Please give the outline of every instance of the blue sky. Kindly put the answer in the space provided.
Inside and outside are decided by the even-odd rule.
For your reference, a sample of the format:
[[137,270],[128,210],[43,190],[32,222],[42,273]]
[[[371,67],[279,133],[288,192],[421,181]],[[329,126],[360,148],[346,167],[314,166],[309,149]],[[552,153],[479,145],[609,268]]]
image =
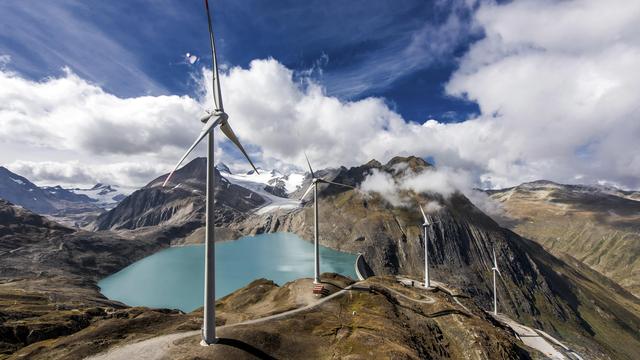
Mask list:
[[[351,100],[374,96],[384,97],[391,107],[408,119],[420,122],[433,118],[449,121],[460,121],[479,113],[476,103],[444,94],[444,85],[457,67],[457,60],[482,33],[469,29],[470,10],[453,2],[401,1],[246,1],[213,0],[212,4],[220,61],[226,65],[247,67],[251,60],[273,57],[291,70],[307,73],[312,70],[312,77],[325,86],[327,94]],[[205,16],[202,1],[99,1],[3,2],[0,7],[8,29],[0,33],[0,54],[8,54],[12,57],[11,67],[33,80],[59,74],[65,65],[82,77],[101,85],[106,90],[121,97],[168,94],[193,94],[196,88],[191,75],[195,68],[185,63],[184,54],[188,52],[200,57],[199,63],[206,66],[210,60]],[[461,19],[458,25],[446,27],[449,18]],[[413,46],[413,54],[406,53]]]

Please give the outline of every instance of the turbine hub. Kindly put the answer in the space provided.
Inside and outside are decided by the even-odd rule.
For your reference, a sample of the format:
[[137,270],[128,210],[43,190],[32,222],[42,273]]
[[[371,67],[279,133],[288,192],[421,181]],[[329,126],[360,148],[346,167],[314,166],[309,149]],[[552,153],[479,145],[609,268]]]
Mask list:
[[227,113],[226,113],[222,110],[215,110],[214,113],[214,115],[221,117],[223,121],[227,121],[229,117]]

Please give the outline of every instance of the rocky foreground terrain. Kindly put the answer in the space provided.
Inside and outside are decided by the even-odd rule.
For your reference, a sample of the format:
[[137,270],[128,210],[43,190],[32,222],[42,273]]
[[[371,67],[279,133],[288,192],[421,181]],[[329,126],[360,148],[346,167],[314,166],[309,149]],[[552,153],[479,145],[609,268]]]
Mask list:
[[505,217],[501,223],[518,233],[539,243],[556,255],[565,256],[570,255],[617,282],[636,296],[640,297],[640,193],[620,190],[614,188],[559,184],[547,181],[537,181],[506,189],[489,191],[492,198],[502,203],[505,211]]
[[[94,359],[134,358],[138,355],[154,355],[174,359],[230,358],[239,359],[302,359],[323,358],[346,359],[382,358],[405,359],[446,358],[460,359],[467,358],[515,359],[542,358],[542,354],[521,344],[509,329],[502,327],[468,299],[461,298],[461,304],[457,304],[451,296],[440,291],[430,292],[402,287],[391,277],[375,277],[322,302],[310,294],[311,279],[302,279],[279,286],[268,280],[257,280],[217,302],[219,344],[211,347],[199,346],[201,313],[197,311],[190,314],[165,313],[139,308],[120,311],[121,316],[97,322],[70,336],[31,345],[13,354],[17,358],[24,356],[35,359],[78,359],[97,354]],[[323,280],[333,293],[352,284],[352,280],[333,274],[323,274]],[[302,309],[282,317],[268,318],[293,309]],[[266,317],[265,321],[245,322]]]

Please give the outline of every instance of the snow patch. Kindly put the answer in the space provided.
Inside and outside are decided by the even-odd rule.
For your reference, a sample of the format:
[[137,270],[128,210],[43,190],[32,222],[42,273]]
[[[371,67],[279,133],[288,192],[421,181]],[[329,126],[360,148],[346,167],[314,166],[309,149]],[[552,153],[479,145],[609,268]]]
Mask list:
[[19,179],[15,179],[10,177],[10,179],[16,183],[21,185],[25,185],[25,182]]
[[278,210],[292,210],[300,207],[300,201],[293,199],[276,196],[266,191],[265,187],[278,180],[282,180],[285,185],[285,189],[288,194],[300,187],[304,178],[304,174],[295,174],[283,175],[279,172],[275,170],[271,171],[262,170],[259,175],[253,171],[245,174],[238,174],[222,173],[220,174],[231,183],[248,189],[258,194],[266,200],[266,204],[256,211],[257,214],[264,214]]

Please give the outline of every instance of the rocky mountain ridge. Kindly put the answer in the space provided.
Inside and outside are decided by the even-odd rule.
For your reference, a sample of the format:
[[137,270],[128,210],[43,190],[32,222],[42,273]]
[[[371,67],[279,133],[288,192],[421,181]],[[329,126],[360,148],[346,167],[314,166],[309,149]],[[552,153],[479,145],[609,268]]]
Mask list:
[[0,199],[6,200],[42,215],[46,215],[54,220],[73,227],[83,227],[95,219],[99,214],[114,207],[118,202],[126,197],[127,192],[116,186],[98,183],[90,189],[76,188],[65,188],[59,185],[53,186],[38,186],[26,178],[16,174],[3,167],[0,167]]
[[[179,227],[186,232],[192,231],[204,225],[206,166],[206,158],[197,158],[175,172],[170,182],[166,187],[162,187],[166,174],[158,177],[120,202],[115,208],[106,213],[99,216],[89,229],[96,230],[133,230],[145,227],[155,226]],[[214,173],[216,186],[216,225],[219,226],[245,216],[245,213],[262,205],[265,201],[260,195],[240,186],[233,184],[220,175],[217,168]]]

